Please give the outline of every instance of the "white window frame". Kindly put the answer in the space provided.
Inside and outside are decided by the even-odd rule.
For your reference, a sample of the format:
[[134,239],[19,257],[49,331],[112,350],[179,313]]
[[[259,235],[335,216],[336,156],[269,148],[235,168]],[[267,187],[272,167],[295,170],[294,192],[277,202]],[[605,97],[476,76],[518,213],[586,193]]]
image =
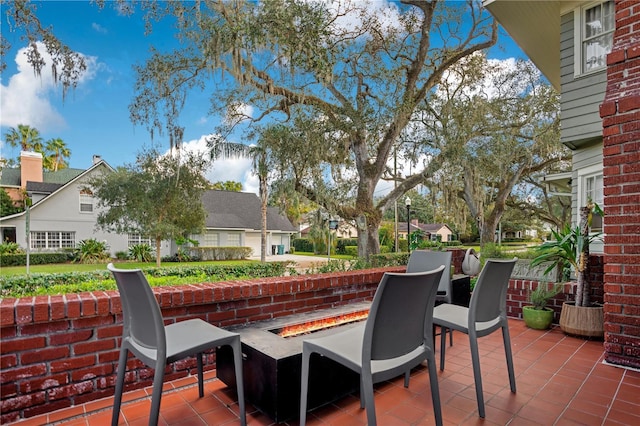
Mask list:
[[203,236],[202,235],[202,240],[201,244],[202,246],[211,247],[216,247],[220,246],[220,233],[216,231],[210,230],[206,230]]
[[[580,208],[586,205],[590,197],[593,202],[598,204],[600,208],[604,208],[604,199],[603,170],[603,166],[600,164],[591,166],[578,170],[578,213]],[[592,233],[604,232],[603,228],[596,228],[592,228]],[[590,181],[597,185],[595,187],[591,186],[591,191],[596,193],[594,194],[587,194],[590,189]],[[579,213],[576,219],[579,220]],[[600,185],[597,184],[599,180]]]
[[31,249],[40,250],[57,250],[67,248],[75,248],[75,231],[30,231],[29,244]]
[[150,237],[144,237],[139,234],[135,233],[131,233],[127,234],[127,247],[129,248],[135,245],[142,244],[146,244],[152,247],[154,247],[153,242]]
[[227,246],[232,247],[241,247],[242,242],[241,235],[240,233],[228,233],[227,236]]
[[[601,6],[608,2],[614,0],[608,0],[604,1],[597,1],[582,5],[574,10],[574,76],[577,77],[587,75],[594,73],[600,72],[606,69],[606,56],[611,50],[605,54],[605,63],[601,66],[596,67],[589,70],[585,70],[583,61],[584,57],[583,45],[586,40],[585,27],[586,11],[596,7]],[[593,39],[606,35],[611,34],[612,39],[611,46],[613,43],[613,34],[615,30],[615,7],[613,7],[613,22],[612,28],[602,32],[590,38]]]
[[[94,207],[95,201],[92,192],[86,189],[81,189],[79,195],[79,212],[82,214],[92,214],[94,211]],[[83,206],[87,206],[83,211]]]

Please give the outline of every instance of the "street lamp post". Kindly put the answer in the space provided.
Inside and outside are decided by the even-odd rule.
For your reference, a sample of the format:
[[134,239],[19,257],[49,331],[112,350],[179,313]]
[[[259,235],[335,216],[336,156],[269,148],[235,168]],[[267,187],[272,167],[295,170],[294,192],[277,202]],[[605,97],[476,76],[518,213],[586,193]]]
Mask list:
[[410,236],[410,215],[411,199],[407,196],[405,200],[405,204],[407,209],[407,234],[408,250],[409,254],[411,252],[411,248],[410,243],[411,245]]

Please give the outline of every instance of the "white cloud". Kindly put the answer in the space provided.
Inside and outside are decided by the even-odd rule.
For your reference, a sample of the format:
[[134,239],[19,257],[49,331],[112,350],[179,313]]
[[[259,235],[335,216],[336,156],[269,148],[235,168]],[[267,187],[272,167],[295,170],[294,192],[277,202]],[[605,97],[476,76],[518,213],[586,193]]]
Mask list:
[[[18,72],[11,76],[7,85],[0,84],[0,109],[2,113],[0,119],[0,126],[15,127],[19,124],[29,125],[36,128],[42,133],[59,130],[66,126],[65,120],[52,104],[50,98],[52,96],[61,96],[59,87],[54,80],[52,75],[49,71],[50,67],[46,64],[40,76],[35,75],[32,67],[27,61],[26,48],[22,48],[18,52],[15,59],[17,66]],[[79,85],[94,78],[97,68],[97,58],[84,56],[88,69],[80,76]],[[38,48],[47,64],[51,64],[51,57],[46,52],[42,43],[38,41]]]
[[104,27],[99,24],[94,22],[94,23],[91,24],[93,30],[99,33],[103,34],[107,34],[108,32],[108,30]]
[[[206,172],[205,176],[211,183],[229,181],[241,182],[243,186],[243,192],[252,192],[258,194],[258,177],[251,172],[252,164],[251,159],[245,158],[231,158],[229,159],[221,159],[215,160]],[[209,156],[206,139],[212,135],[202,135],[199,139],[183,142],[182,147],[183,150],[196,153],[202,156]]]

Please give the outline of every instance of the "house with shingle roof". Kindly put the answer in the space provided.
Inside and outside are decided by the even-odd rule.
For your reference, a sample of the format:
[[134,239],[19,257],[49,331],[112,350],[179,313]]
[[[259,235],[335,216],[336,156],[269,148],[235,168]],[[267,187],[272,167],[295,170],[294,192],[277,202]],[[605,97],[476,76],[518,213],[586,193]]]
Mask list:
[[[3,168],[0,177],[0,186],[8,192],[14,200],[21,200],[25,192],[32,200],[29,223],[30,248],[32,252],[58,250],[75,247],[80,241],[91,238],[107,242],[112,255],[121,251],[127,251],[132,244],[152,243],[142,236],[135,234],[125,235],[105,232],[97,228],[97,204],[87,186],[88,181],[97,174],[113,172],[113,168],[96,155],[93,164],[89,169],[65,169],[55,172],[43,171],[41,154],[21,152],[21,166],[17,168]],[[207,214],[205,232],[191,237],[204,246],[239,246],[252,248],[255,255],[260,253],[261,227],[260,200],[254,193],[248,193],[209,190],[202,195],[202,202]],[[274,207],[269,207],[267,221],[269,254],[272,245],[283,245],[286,252],[290,250],[290,235],[298,233],[292,223]],[[27,230],[26,211],[0,218],[0,236],[3,241],[17,242],[26,251],[27,245]],[[162,242],[161,256],[172,254],[178,249],[172,241]]]
[[[260,255],[261,235],[261,205],[259,197],[253,193],[238,192],[218,190],[207,190],[200,199],[207,214],[205,225],[205,232],[191,237],[198,241],[200,246],[239,246],[252,248],[254,255]],[[291,236],[297,234],[298,230],[294,227],[286,216],[280,213],[278,207],[267,207],[267,254],[272,253],[272,246],[283,246],[284,252],[289,252]]]

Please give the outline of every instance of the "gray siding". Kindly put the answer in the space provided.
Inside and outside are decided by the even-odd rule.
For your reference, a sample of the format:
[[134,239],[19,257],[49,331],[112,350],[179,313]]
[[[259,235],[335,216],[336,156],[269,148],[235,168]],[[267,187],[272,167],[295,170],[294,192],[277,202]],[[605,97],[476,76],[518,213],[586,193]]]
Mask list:
[[561,17],[560,53],[561,67],[561,141],[579,147],[585,143],[589,143],[602,137],[602,123],[599,113],[599,105],[603,102],[606,86],[606,70],[577,77],[574,74],[574,13],[569,13]]

